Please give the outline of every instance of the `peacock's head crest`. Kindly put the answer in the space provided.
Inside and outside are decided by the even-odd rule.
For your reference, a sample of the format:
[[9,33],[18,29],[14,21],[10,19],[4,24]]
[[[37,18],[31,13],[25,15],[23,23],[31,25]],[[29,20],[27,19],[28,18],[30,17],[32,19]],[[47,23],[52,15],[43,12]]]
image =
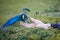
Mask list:
[[23,11],[27,13],[28,12],[30,12],[30,9],[26,8],[23,8]]

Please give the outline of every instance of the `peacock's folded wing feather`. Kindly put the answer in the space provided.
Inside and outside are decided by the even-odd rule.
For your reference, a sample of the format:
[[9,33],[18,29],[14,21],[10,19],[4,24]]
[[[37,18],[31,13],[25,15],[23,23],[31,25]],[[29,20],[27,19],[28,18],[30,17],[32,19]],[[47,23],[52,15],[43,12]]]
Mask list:
[[13,24],[19,20],[19,18],[20,17],[16,16],[10,19],[5,23],[4,23],[2,27],[4,28],[9,26]]

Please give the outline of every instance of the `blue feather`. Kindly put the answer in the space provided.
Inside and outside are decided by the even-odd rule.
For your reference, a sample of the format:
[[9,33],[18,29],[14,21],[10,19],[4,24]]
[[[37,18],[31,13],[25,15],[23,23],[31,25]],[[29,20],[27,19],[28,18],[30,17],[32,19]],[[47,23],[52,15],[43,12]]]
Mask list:
[[7,27],[7,26],[11,25],[19,20],[19,18],[20,17],[16,16],[10,19],[4,24],[3,23],[3,27]]
[[[5,23],[2,25],[2,28],[5,28],[17,22],[18,21],[24,21],[28,19],[26,18],[28,18],[26,14],[21,14],[22,15],[19,15],[15,16],[10,19]],[[25,19],[22,18],[23,15],[24,15],[24,17]]]
[[[7,27],[17,22],[18,21],[24,21],[25,22],[28,18],[26,14],[26,11],[30,11],[29,12],[31,11],[27,8],[23,8],[23,11],[24,13],[20,15],[15,16],[10,19],[5,23],[4,23],[0,29],[6,28]],[[24,17],[23,18],[23,16],[24,16]]]

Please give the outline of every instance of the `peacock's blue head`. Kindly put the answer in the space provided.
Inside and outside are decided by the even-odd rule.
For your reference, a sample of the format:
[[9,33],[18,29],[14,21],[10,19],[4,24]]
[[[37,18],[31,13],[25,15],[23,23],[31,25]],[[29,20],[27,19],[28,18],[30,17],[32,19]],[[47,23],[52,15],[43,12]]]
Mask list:
[[21,17],[22,21],[26,22],[28,18],[26,14],[22,14]]
[[25,13],[30,12],[30,9],[26,8],[23,8],[23,12]]

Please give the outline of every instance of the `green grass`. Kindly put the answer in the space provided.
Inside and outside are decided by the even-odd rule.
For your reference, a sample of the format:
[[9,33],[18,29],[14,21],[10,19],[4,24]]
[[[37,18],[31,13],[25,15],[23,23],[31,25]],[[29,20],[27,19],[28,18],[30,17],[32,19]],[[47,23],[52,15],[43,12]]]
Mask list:
[[[22,9],[25,7],[29,8],[31,11],[31,12],[27,14],[29,18],[30,17],[33,17],[39,20],[40,20],[45,23],[55,23],[60,21],[60,4],[60,0],[0,0],[0,26],[4,23],[10,18],[18,14],[22,13]],[[17,23],[11,26],[6,29],[4,30],[6,31],[1,31],[0,34],[0,40],[60,40],[60,30],[52,28],[51,29],[47,31],[43,29],[37,28],[32,29],[34,28],[26,28],[19,25],[19,22],[17,22]],[[39,14],[36,14],[37,11],[42,13]],[[58,10],[59,12],[55,11]],[[29,20],[28,19],[28,21],[29,21]]]

